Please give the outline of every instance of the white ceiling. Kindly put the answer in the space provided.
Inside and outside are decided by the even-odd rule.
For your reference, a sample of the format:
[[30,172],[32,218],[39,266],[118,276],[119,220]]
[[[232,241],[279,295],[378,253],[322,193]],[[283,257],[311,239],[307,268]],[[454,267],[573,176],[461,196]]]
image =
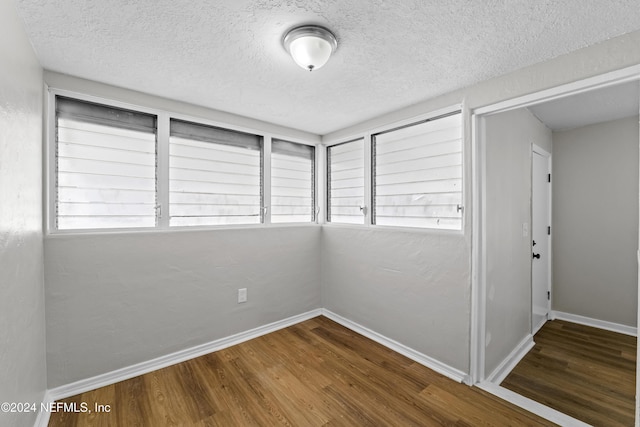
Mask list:
[[529,107],[530,111],[549,128],[554,131],[572,129],[592,124],[614,120],[638,115],[640,110],[640,84],[636,81],[626,83],[594,90]]
[[[201,105],[319,134],[325,134],[420,101],[485,80],[640,28],[638,0],[363,0],[357,1],[329,0],[14,0],[42,65],[46,69]],[[321,24],[333,30],[339,41],[338,51],[325,67],[309,74],[296,65],[281,46],[281,38],[287,29],[305,23]]]

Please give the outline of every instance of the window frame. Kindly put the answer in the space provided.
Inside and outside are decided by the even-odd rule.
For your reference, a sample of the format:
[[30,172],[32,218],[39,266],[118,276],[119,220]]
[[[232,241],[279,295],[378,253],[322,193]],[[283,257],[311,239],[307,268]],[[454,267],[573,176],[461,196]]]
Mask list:
[[[315,154],[313,189],[316,195],[314,221],[302,223],[277,223],[272,225],[278,227],[318,225],[318,212],[319,168],[319,144],[297,137],[284,134],[270,132],[246,126],[242,126],[160,108],[156,108],[85,93],[45,85],[46,98],[45,103],[44,171],[43,175],[44,197],[44,212],[43,219],[46,236],[89,234],[147,233],[252,228],[272,227],[270,210],[267,205],[271,199],[271,139],[284,140],[315,148]],[[57,163],[56,154],[57,142],[56,96],[65,97],[93,103],[155,115],[157,120],[156,137],[156,201],[158,208],[155,227],[56,229],[56,198],[57,190],[56,167]],[[169,144],[171,119],[186,121],[233,131],[252,134],[262,138],[263,163],[262,176],[263,209],[265,208],[262,222],[258,224],[233,224],[190,226],[169,226]]]
[[[324,157],[327,158],[327,151],[329,147],[364,138],[365,151],[364,155],[365,165],[365,201],[366,211],[364,224],[333,223],[326,220],[328,209],[328,165],[326,165],[324,177],[325,189],[325,204],[323,225],[334,227],[363,228],[361,227],[385,230],[396,230],[417,233],[452,235],[464,235],[467,231],[467,208],[469,183],[467,181],[468,174],[467,169],[468,150],[467,143],[467,127],[469,114],[463,102],[405,119],[377,126],[355,133],[328,141],[323,141],[325,146]],[[460,229],[446,229],[372,224],[373,217],[372,213],[374,186],[374,166],[373,147],[375,135],[388,132],[453,114],[459,113],[461,122],[462,165],[461,169],[462,177],[461,193],[462,205],[462,220]]]
[[[301,144],[313,147],[312,148],[311,177],[311,198],[312,202],[311,221],[305,222],[280,222],[274,223],[279,225],[284,224],[317,224],[319,216],[318,191],[319,191],[318,178],[319,157],[318,153],[319,151],[318,146],[312,146],[308,144]],[[273,141],[293,144],[299,144],[301,143],[288,139],[277,138],[273,137],[270,142],[269,159],[271,163],[273,153],[272,146]],[[272,205],[271,207],[272,199],[271,190],[273,188],[271,184],[272,173],[271,164],[270,162],[269,173],[270,184],[269,189],[269,205],[266,210],[269,214],[269,219],[271,222]]]
[[[368,208],[369,204],[367,194],[367,153],[366,155],[368,142],[365,137],[360,137],[356,138],[325,146],[325,153],[326,162],[325,173],[326,180],[325,191],[325,202],[326,206],[325,219],[325,223],[329,224],[353,225],[358,226],[366,225],[368,220],[369,210]],[[329,153],[331,148],[360,141],[362,139],[363,147],[363,192],[362,197],[364,205],[363,219],[363,223],[361,224],[342,222],[334,222],[330,220],[331,216],[330,212],[331,208],[331,183],[330,176],[331,166],[330,155]]]
[[45,180],[46,195],[47,205],[47,230],[54,230],[61,233],[78,233],[90,229],[80,228],[57,229],[58,187],[58,155],[57,120],[58,116],[56,103],[58,97],[66,98],[71,100],[91,103],[110,108],[120,109],[155,116],[156,123],[155,136],[155,207],[155,226],[135,227],[107,227],[91,229],[100,231],[119,230],[155,230],[158,226],[158,167],[157,163],[159,146],[158,125],[159,115],[154,110],[120,102],[112,102],[98,97],[86,96],[77,96],[73,92],[63,91],[58,91],[50,97],[48,111],[51,127],[47,135],[47,140],[45,152],[48,159],[44,168],[48,171]]
[[[190,229],[194,227],[211,227],[235,225],[259,225],[264,223],[265,211],[263,208],[265,206],[263,178],[264,176],[264,137],[253,133],[243,132],[215,126],[205,125],[199,122],[181,120],[174,117],[170,117],[169,122],[169,153],[168,157],[169,167],[168,175],[169,185],[168,189],[169,197],[167,204],[167,220],[171,229],[176,228],[185,228]],[[171,175],[171,129],[171,125],[174,121],[189,125],[200,126],[240,134],[248,135],[258,139],[258,146],[259,158],[259,196],[260,200],[259,205],[259,222],[255,223],[249,223],[206,225],[171,225],[171,191],[170,187]],[[219,146],[221,145],[234,146],[234,144],[214,143],[210,141],[204,142]]]

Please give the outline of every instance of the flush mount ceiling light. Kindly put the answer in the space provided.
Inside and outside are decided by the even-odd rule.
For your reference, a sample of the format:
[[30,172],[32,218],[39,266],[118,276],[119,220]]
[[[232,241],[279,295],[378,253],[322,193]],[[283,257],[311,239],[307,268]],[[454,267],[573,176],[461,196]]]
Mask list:
[[283,40],[283,44],[294,60],[300,67],[310,71],[316,70],[325,65],[331,55],[337,47],[337,41],[334,35],[327,29],[321,26],[309,25],[294,28],[285,34]]

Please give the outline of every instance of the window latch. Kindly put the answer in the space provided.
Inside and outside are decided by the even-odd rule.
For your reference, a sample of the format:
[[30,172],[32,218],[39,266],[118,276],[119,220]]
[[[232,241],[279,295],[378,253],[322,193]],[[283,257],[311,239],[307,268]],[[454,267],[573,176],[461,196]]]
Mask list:
[[364,215],[366,215],[367,211],[367,207],[365,206],[359,206],[359,208],[360,212]]
[[162,216],[162,205],[157,205],[155,206],[156,212],[156,216],[159,220]]
[[462,205],[458,204],[456,207],[456,212],[459,213],[463,212],[464,208]]

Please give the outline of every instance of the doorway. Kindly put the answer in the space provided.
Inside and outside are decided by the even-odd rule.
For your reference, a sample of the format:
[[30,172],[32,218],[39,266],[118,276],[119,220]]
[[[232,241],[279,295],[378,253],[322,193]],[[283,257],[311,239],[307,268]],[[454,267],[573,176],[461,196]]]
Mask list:
[[[537,197],[533,193],[533,171],[537,164],[542,175],[543,163],[532,148],[527,146],[527,160],[522,149],[506,144],[499,146],[487,142],[497,134],[512,140],[517,138],[517,132],[506,128],[492,134],[487,124],[495,115],[511,112],[509,126],[516,126],[514,119],[521,120],[532,106],[597,90],[633,82],[637,116],[639,66],[627,69],[476,110],[472,120],[474,127],[474,175],[476,179],[474,187],[474,223],[479,231],[475,236],[473,244],[474,254],[473,304],[474,322],[472,333],[472,375],[474,383],[484,389],[560,424],[572,423],[580,425],[576,420],[485,381],[489,375],[505,356],[516,360],[524,356],[533,341],[532,336],[544,322],[545,310],[549,318],[549,296],[553,297],[553,291],[548,294],[546,305],[542,297],[545,284],[538,277],[544,277],[544,263],[536,263],[543,258],[538,239],[550,241],[550,237],[540,236],[537,232],[544,229],[544,224],[535,228],[535,212],[524,212],[524,193]],[[528,192],[524,181],[514,186],[513,171],[524,167],[528,158],[531,173]],[[524,281],[528,292],[526,311],[520,298],[524,295],[522,288]],[[514,161],[515,166],[505,165],[505,155]],[[528,130],[537,137],[543,134],[532,127]],[[551,263],[551,245],[547,243],[548,253],[547,260]],[[637,204],[638,194],[628,202]],[[528,237],[527,228],[530,223],[532,235]],[[553,286],[549,275],[546,287]],[[532,258],[532,254],[539,254],[540,258]],[[637,276],[633,285],[637,291]],[[603,226],[599,220],[594,226]],[[639,239],[635,235],[635,248]],[[632,254],[637,262],[635,249]],[[536,318],[534,311],[541,311]],[[501,191],[505,195],[496,197]]]
[[531,297],[532,303],[532,335],[536,334],[549,318],[551,293],[551,158],[551,154],[535,144],[532,147],[532,219],[531,223],[532,237],[532,293]]

